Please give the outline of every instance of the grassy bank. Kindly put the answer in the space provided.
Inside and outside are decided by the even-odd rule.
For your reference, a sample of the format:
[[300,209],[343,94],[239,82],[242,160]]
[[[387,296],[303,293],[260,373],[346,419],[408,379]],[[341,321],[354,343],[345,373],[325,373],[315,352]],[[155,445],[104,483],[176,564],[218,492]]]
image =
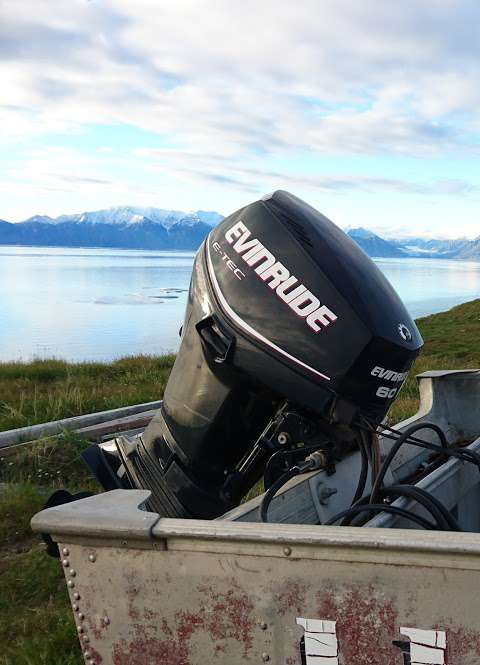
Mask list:
[[[0,665],[79,665],[84,662],[80,652],[62,573],[58,561],[46,556],[42,546],[31,532],[29,526],[31,516],[40,509],[54,489],[65,487],[73,492],[80,489],[101,490],[78,457],[86,442],[72,432],[65,432],[59,437],[37,442],[15,456],[0,459],[0,646]],[[167,356],[158,358],[144,357],[131,357],[108,364],[94,363],[73,364],[55,360],[36,361],[28,364],[16,363],[0,364],[0,431],[42,422],[159,399],[162,395],[174,358]]]
[[414,414],[418,406],[418,391],[415,376],[420,373],[429,370],[472,368],[480,368],[480,298],[476,300],[457,306],[448,311],[418,319],[417,324],[425,342],[424,347],[389,414],[392,423],[398,422]]
[[[53,489],[62,486],[74,491],[78,489],[97,489],[95,482],[77,459],[85,443],[75,434],[65,432],[56,440],[40,441],[13,457],[0,461],[0,498],[0,665],[76,665],[82,663],[59,562],[45,556],[40,545],[29,529],[29,520]],[[51,420],[161,398],[174,357],[159,358],[138,357],[125,359],[109,364],[71,364],[59,361],[39,361],[28,364],[12,363],[0,365],[0,430],[8,429]],[[414,375],[428,369],[447,369],[480,367],[480,299],[443,313],[420,319],[418,324],[425,341],[425,348],[391,413],[391,421],[396,422],[414,413],[419,402]]]
[[59,360],[39,360],[26,364],[17,362],[0,364],[0,431],[87,413],[155,400],[162,394],[175,357],[170,355],[159,357],[138,356],[122,359],[108,364],[100,363],[69,363]]

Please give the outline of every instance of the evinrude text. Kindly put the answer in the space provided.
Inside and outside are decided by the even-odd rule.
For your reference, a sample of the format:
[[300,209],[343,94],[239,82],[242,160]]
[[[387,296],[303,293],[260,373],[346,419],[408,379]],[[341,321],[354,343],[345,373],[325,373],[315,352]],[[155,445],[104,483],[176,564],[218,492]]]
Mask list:
[[316,334],[336,321],[338,317],[333,311],[326,306],[321,304],[319,299],[286,268],[257,238],[251,238],[251,232],[242,221],[238,221],[224,233],[227,241],[249,266],[253,268],[257,276],[269,286],[284,303],[297,315],[305,319],[306,323]]

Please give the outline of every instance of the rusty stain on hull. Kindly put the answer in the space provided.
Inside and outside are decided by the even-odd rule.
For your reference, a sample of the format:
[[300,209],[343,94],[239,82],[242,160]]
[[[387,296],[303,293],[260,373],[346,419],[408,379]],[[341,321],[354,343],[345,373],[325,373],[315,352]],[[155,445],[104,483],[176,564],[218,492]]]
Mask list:
[[[470,630],[460,627],[450,627],[447,632],[448,645],[447,652],[447,661],[448,665],[462,665],[466,664],[477,665],[480,661],[480,632]],[[446,622],[446,626],[456,626],[452,620]]]
[[319,591],[317,595],[317,616],[326,619],[336,620],[337,624],[337,635],[340,646],[339,665],[386,665],[399,663],[399,651],[391,642],[398,637],[398,615],[393,601],[373,586],[357,586],[347,588],[332,588]]
[[306,585],[301,580],[293,579],[288,579],[279,584],[277,584],[273,590],[273,598],[277,604],[277,612],[280,616],[284,616],[289,612],[300,614],[305,605]]
[[[239,643],[245,656],[252,647],[255,622],[253,615],[254,604],[247,594],[241,591],[236,581],[232,578],[229,590],[223,593],[216,591],[212,585],[198,585],[197,590],[205,599],[196,612],[180,610],[175,612],[173,625],[165,618],[160,619],[157,625],[149,626],[150,630],[138,622],[133,622],[134,638],[127,641],[123,639],[114,646],[113,665],[164,665],[190,665],[190,640],[194,634],[201,631],[214,643],[215,656],[221,656],[225,649],[224,640],[234,640]],[[129,617],[138,619],[140,615],[139,611],[129,602]],[[129,586],[128,596],[131,602],[139,593],[139,588]],[[164,638],[150,636],[152,630],[164,633]],[[143,616],[151,616],[157,613],[146,608]]]
[[[319,625],[334,621],[337,665],[403,665],[411,655],[441,657],[443,665],[480,665],[480,628],[478,620],[478,599],[480,595],[480,542],[477,535],[405,532],[398,530],[346,530],[326,527],[309,532],[303,544],[296,546],[294,557],[285,557],[285,542],[291,542],[299,527],[270,525],[272,542],[251,542],[252,529],[238,525],[239,535],[228,525],[193,524],[187,536],[175,522],[162,526],[165,543],[161,548],[151,548],[142,541],[101,541],[87,538],[59,541],[68,552],[69,570],[77,571],[73,581],[67,574],[69,593],[86,661],[101,665],[235,665],[267,662],[273,665],[302,665],[301,640],[305,640],[307,664],[327,655],[320,638],[306,640],[304,634],[330,632]],[[428,653],[428,633],[442,632],[443,644],[435,643]],[[324,641],[333,653],[333,637]],[[299,616],[306,622],[296,624]]]

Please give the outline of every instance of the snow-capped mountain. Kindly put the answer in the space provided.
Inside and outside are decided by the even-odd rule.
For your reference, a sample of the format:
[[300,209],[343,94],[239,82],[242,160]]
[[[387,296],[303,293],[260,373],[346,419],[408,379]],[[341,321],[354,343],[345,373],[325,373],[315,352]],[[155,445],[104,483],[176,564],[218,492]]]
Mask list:
[[55,221],[54,219],[48,216],[44,215],[36,215],[26,220],[24,220],[25,222],[34,223],[54,223]]
[[[210,231],[223,217],[217,212],[200,210],[188,212],[150,207],[135,207],[123,206],[101,210],[61,216],[54,218],[42,215],[36,215],[19,223],[10,223],[0,219],[0,245],[52,246],[59,247],[94,247],[165,250],[196,250]],[[418,238],[386,240],[369,229],[361,228],[349,228],[346,232],[369,256],[376,257],[407,258],[412,257],[480,260],[480,237],[473,241],[467,239],[449,240]]]
[[363,228],[351,228],[346,230],[347,234],[371,257],[412,258],[451,259],[468,260],[480,260],[480,237],[474,240],[470,240],[466,238],[451,239],[412,237],[400,239],[390,239],[386,240],[377,235],[371,230]]
[[369,230],[361,227],[359,228],[351,228],[347,230],[347,233],[369,256],[381,258],[401,258],[406,256],[405,252],[395,246]]
[[147,221],[163,225],[166,229],[181,221],[187,224],[201,222],[213,227],[223,218],[219,213],[211,211],[201,211],[187,212],[175,210],[169,210],[152,207],[114,207],[102,210],[68,215],[62,215],[56,218],[52,218],[45,216],[36,216],[29,219],[24,222],[39,222],[55,224],[72,223],[99,224],[124,225],[137,224]]
[[426,255],[438,258],[445,258],[450,256],[459,254],[469,247],[472,241],[465,238],[453,239],[431,238],[412,237],[409,238],[390,240],[391,244],[402,249],[412,256],[414,254],[419,256]]
[[150,207],[116,207],[103,210],[60,216],[56,218],[38,215],[16,224],[5,222],[0,223],[0,244],[14,244],[34,246],[95,247],[108,247],[163,250],[176,249],[196,250],[213,226],[223,218],[219,213],[212,211],[200,211],[188,212]]

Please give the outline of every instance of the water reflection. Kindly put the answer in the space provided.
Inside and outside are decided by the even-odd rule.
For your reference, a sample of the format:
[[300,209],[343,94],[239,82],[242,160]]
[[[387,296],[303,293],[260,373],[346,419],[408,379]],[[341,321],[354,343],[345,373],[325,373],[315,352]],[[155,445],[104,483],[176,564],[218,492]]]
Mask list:
[[[182,323],[194,254],[190,252],[170,252],[127,250],[0,247],[0,360],[52,356],[76,360],[88,359],[105,360],[138,353],[157,354],[175,350],[178,346],[178,331]],[[422,259],[383,259],[376,262],[396,289],[414,317],[442,310],[480,296],[480,263]]]
[[427,259],[377,259],[377,264],[393,285],[405,303],[412,316],[417,317],[448,309],[457,304],[476,298],[480,296],[480,263],[474,262]]

